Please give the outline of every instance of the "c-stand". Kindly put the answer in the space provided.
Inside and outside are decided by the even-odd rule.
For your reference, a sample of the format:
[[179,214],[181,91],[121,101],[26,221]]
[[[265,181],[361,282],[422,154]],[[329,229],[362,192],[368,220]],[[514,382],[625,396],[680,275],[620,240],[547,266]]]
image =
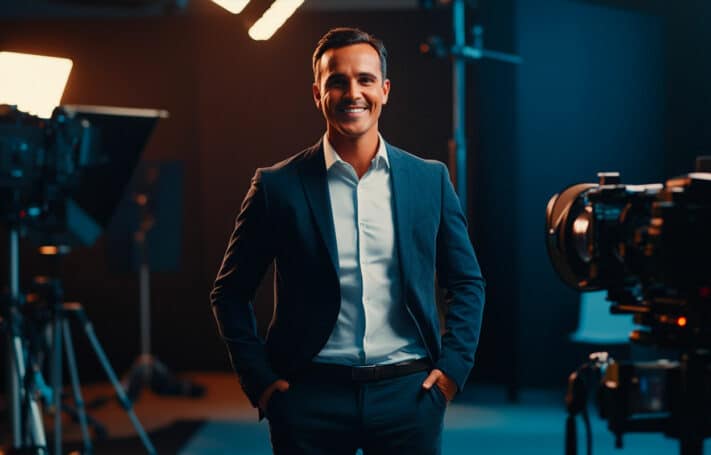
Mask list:
[[192,397],[204,396],[205,390],[204,386],[175,376],[165,364],[152,354],[151,347],[151,290],[150,283],[151,265],[148,240],[149,234],[154,227],[162,225],[157,219],[156,208],[157,188],[161,172],[159,166],[149,166],[145,171],[145,175],[139,171],[140,181],[135,185],[139,188],[133,196],[133,202],[138,209],[139,225],[133,235],[133,241],[138,257],[139,297],[140,321],[140,338],[141,354],[137,357],[129,371],[125,375],[123,381],[129,397],[134,402],[138,399],[143,388],[147,387],[155,393],[162,395],[178,395]]

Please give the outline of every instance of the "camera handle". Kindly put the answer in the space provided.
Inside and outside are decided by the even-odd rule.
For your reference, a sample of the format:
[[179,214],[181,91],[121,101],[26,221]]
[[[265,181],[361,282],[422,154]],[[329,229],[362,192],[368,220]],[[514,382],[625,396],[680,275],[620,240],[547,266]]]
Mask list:
[[586,443],[587,455],[591,455],[592,451],[592,436],[587,404],[588,402],[588,387],[584,377],[589,371],[592,366],[587,362],[569,376],[566,397],[566,407],[568,411],[568,415],[566,420],[565,443],[565,455],[577,455],[577,429],[575,419],[576,415],[581,414],[585,426],[586,434]]
[[[590,385],[596,383],[600,373],[605,371],[612,359],[607,352],[594,352],[589,355],[589,361],[576,369],[568,378],[568,386],[565,400],[568,416],[566,420],[565,443],[565,455],[577,455],[577,432],[575,416],[581,414],[584,423],[586,434],[586,447],[587,455],[592,455],[592,432],[588,408],[588,400]],[[618,435],[616,439],[616,448],[622,448],[622,438]],[[597,378],[591,377],[597,374]]]

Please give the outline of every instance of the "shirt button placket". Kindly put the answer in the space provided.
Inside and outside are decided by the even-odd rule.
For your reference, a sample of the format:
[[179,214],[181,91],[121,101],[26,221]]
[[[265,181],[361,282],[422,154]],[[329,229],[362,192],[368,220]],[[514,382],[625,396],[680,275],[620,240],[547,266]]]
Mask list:
[[365,306],[369,299],[367,294],[368,290],[366,287],[365,273],[365,269],[367,265],[364,252],[366,251],[364,244],[366,237],[364,234],[364,223],[362,220],[362,215],[363,213],[361,205],[362,197],[362,183],[363,179],[361,179],[356,186],[357,223],[358,235],[358,261],[360,270],[360,274],[362,294],[363,316],[364,330],[362,342],[362,347],[363,351],[362,356],[363,362],[367,362],[367,330],[368,326],[367,321],[367,312]]

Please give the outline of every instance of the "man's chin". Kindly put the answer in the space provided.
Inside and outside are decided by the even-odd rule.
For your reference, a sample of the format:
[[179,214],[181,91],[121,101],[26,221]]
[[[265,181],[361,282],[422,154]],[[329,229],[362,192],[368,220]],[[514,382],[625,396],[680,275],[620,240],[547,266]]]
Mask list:
[[336,130],[336,134],[340,136],[344,139],[354,141],[362,138],[368,134],[373,128],[364,128],[340,128]]

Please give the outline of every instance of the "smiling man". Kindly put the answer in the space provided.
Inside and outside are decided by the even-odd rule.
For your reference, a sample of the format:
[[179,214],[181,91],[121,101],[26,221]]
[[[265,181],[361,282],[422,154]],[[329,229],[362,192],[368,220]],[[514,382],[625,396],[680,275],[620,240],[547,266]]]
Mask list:
[[[211,295],[213,312],[246,395],[268,420],[274,454],[354,454],[359,447],[367,454],[440,454],[443,417],[448,402],[461,390],[474,363],[484,302],[484,282],[467,233],[466,221],[444,165],[416,157],[387,143],[379,133],[378,120],[390,93],[386,50],[380,41],[359,29],[341,28],[331,30],[319,41],[313,56],[313,97],[326,122],[326,133],[317,144],[272,167],[257,170],[241,209]],[[257,336],[252,303],[258,284],[270,262],[275,266],[275,311],[266,341]],[[448,298],[442,332],[435,297],[435,277]]]

